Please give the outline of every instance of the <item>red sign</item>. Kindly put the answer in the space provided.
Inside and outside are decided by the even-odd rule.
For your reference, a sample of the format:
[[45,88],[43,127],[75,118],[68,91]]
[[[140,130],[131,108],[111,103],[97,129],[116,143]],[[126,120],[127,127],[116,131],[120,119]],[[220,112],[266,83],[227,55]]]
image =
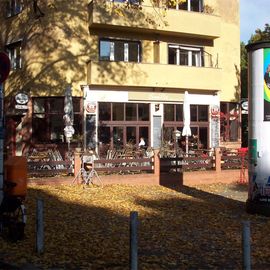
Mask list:
[[88,102],[86,105],[86,109],[87,113],[94,114],[96,113],[96,103],[94,102]]
[[10,61],[10,60],[7,54],[3,52],[0,52],[0,83],[3,83],[7,78],[9,74],[11,66]]

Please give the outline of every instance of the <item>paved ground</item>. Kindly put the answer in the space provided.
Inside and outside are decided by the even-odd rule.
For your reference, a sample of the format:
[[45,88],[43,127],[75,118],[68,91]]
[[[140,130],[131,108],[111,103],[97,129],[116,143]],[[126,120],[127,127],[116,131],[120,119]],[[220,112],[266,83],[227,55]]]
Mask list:
[[[268,256],[270,252],[268,236],[270,232],[268,218],[246,215],[244,203],[247,197],[247,186],[236,184],[213,184],[193,187],[173,187],[167,188],[161,187],[112,185],[99,189],[92,189],[84,190],[79,187],[70,186],[48,187],[30,187],[27,202],[29,221],[26,232],[26,240],[16,244],[4,243],[0,248],[0,269],[101,269],[128,269],[129,239],[129,212],[135,210],[139,212],[139,269],[241,269],[241,221],[248,219],[252,222],[252,269],[270,269],[270,260]],[[45,231],[45,253],[41,256],[37,256],[34,250],[35,228],[35,201],[37,197],[43,198],[45,205]],[[9,268],[8,263],[14,265]]]

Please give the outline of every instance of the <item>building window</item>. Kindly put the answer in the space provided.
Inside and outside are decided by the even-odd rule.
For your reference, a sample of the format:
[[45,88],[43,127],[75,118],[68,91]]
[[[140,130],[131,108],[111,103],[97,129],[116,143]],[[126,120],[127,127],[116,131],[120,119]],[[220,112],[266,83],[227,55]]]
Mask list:
[[13,43],[6,46],[6,50],[8,54],[11,64],[11,69],[16,70],[16,69],[20,69],[22,67],[21,52],[21,42],[15,42],[17,43]]
[[6,3],[6,11],[7,17],[10,17],[18,14],[22,11],[23,7],[22,0],[8,0]]
[[140,137],[143,137],[145,141],[147,146],[150,146],[150,105],[147,103],[121,103],[99,102],[98,107],[98,117],[99,121],[98,128],[99,154],[102,156],[106,156],[107,150],[112,148],[119,149],[129,145],[132,149],[137,147],[139,143]]
[[141,4],[141,0],[111,0],[111,2],[121,3],[136,4]]
[[116,61],[135,62],[141,62],[141,43],[136,41],[113,40],[104,39],[102,39],[101,41],[100,39],[100,44],[99,59],[105,61]]
[[221,141],[227,142],[226,141],[236,142],[241,139],[240,138],[240,121],[239,104],[237,103],[225,102],[221,102],[220,107],[220,135]]
[[167,0],[166,3],[167,7],[173,9],[180,10],[184,10],[198,12],[202,12],[203,10],[203,0]]
[[[64,113],[64,97],[51,97],[47,98],[33,98],[33,120],[32,118],[33,133],[32,137],[35,143],[47,143],[51,142],[53,143],[64,142],[64,123],[63,119]],[[82,136],[82,112],[81,99],[72,97],[73,102],[74,122],[73,128],[74,127],[76,137]]]
[[170,44],[168,47],[168,62],[169,64],[180,65],[191,66],[195,66],[199,67],[204,66],[203,52],[203,48],[201,47],[193,47],[177,45]]
[[[209,120],[208,105],[190,105],[190,109],[191,123],[190,123],[192,135],[189,139],[189,150],[201,148],[207,149],[208,145],[208,138]],[[175,141],[174,131],[178,130],[182,132],[183,128],[183,104],[164,104],[164,115],[163,138],[163,142],[171,144]],[[185,143],[185,139],[183,136],[178,143],[180,148],[181,146],[184,152],[186,147],[182,144]]]

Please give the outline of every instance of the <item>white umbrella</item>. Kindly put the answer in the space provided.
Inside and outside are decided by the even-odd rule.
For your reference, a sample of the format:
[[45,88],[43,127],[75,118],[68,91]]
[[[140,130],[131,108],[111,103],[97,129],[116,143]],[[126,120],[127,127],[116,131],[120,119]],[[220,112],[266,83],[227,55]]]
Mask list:
[[188,136],[191,136],[190,121],[190,107],[188,91],[185,91],[184,99],[183,110],[184,125],[182,133],[182,136],[186,136],[186,153],[188,153]]
[[70,84],[66,89],[65,93],[64,104],[64,114],[63,118],[65,126],[64,131],[65,136],[68,143],[68,151],[70,148],[70,141],[75,131],[73,127],[74,116],[73,111],[72,94],[72,90]]

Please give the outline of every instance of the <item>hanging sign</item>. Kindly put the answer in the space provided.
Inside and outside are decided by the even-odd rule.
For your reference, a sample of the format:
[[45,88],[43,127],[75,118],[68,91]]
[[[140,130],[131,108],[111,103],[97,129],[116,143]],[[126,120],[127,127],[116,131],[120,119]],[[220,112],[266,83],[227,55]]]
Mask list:
[[88,102],[87,101],[86,106],[85,108],[87,113],[90,114],[96,114],[96,102]]
[[211,117],[214,118],[221,116],[220,115],[220,110],[218,105],[213,105],[211,108]]
[[16,105],[15,103],[15,108],[21,110],[27,110],[28,108],[28,104],[27,106],[29,99],[29,98],[27,94],[23,93],[18,93],[15,97]]

